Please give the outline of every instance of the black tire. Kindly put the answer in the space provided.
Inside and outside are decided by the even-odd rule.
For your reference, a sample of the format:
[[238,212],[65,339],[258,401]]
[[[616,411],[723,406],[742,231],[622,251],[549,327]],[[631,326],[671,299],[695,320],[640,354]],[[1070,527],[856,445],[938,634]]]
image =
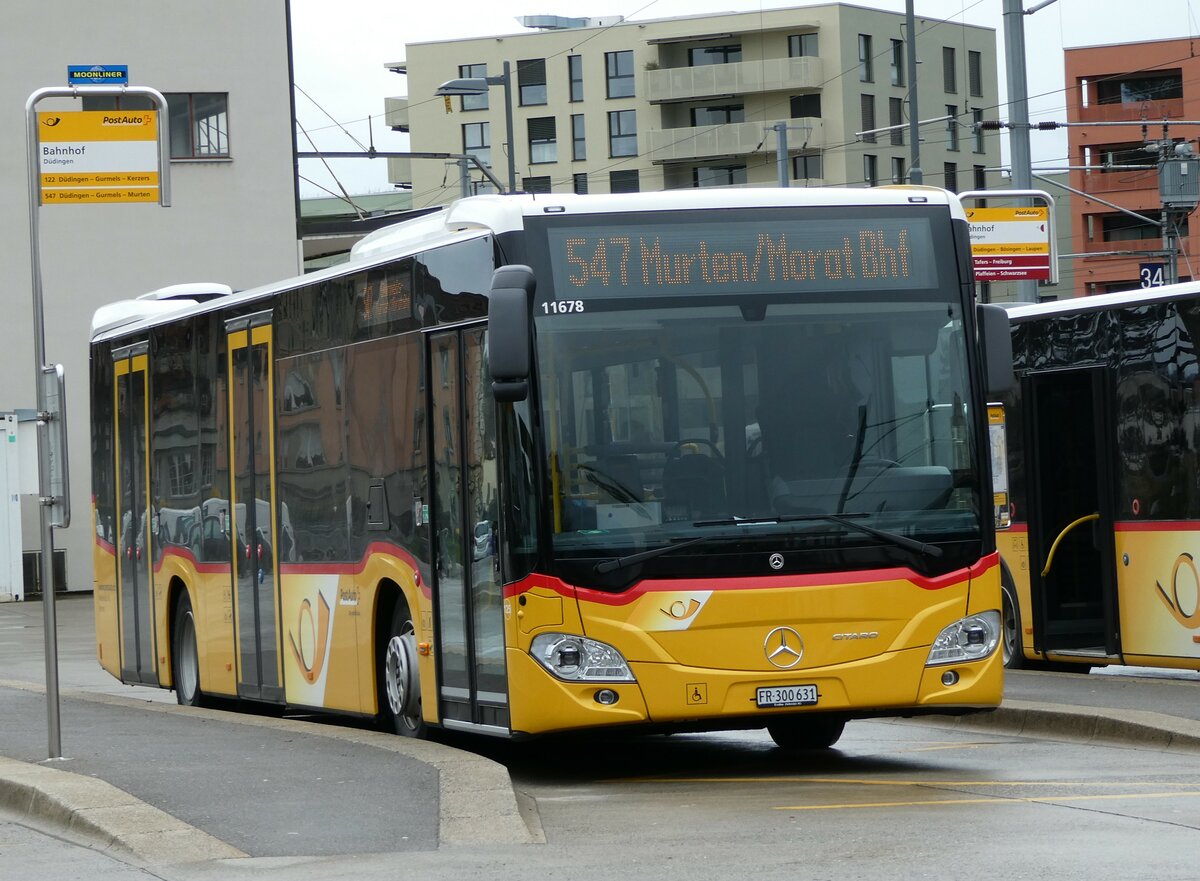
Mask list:
[[847,720],[839,716],[807,715],[783,718],[768,724],[767,730],[772,739],[780,748],[790,750],[820,750],[832,747],[841,738]]
[[1001,644],[1003,664],[1008,669],[1022,669],[1029,666],[1023,652],[1022,624],[1019,606],[1014,588],[1007,577],[1002,577],[1002,596],[1001,625],[1002,635]]
[[394,609],[391,624],[379,653],[379,715],[382,726],[402,736],[424,738],[429,730],[423,719],[419,672],[414,623],[402,599]]
[[190,601],[186,592],[181,592],[177,600],[173,623],[171,647],[172,651],[172,665],[175,690],[178,703],[185,706],[201,706],[205,702],[200,686],[200,678],[195,621]]

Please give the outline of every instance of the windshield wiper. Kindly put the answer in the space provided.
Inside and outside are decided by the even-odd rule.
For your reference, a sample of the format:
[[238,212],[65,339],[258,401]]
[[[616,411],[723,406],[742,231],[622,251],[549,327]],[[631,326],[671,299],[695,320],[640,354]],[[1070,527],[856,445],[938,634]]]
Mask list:
[[918,541],[897,533],[881,530],[854,521],[847,518],[870,516],[865,513],[848,513],[846,514],[783,514],[771,517],[739,518],[693,522],[694,527],[717,526],[735,526],[813,521],[824,521],[833,522],[893,544],[935,558],[940,558],[944,551],[939,547]]
[[597,574],[605,574],[683,548],[711,540],[711,537],[701,537],[671,544],[629,555],[600,561],[594,566],[593,571]]

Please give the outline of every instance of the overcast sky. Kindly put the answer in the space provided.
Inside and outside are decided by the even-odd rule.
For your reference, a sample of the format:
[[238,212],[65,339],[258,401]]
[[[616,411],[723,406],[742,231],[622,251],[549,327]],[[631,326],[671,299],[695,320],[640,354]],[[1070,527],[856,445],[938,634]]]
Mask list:
[[[373,117],[374,146],[380,150],[408,150],[407,137],[390,131],[382,122],[384,97],[407,94],[406,78],[384,69],[386,63],[405,59],[405,44],[520,32],[519,16],[545,14],[578,17],[623,16],[631,21],[726,11],[742,12],[820,4],[745,0],[526,0],[457,0],[452,4],[412,0],[291,0],[297,113],[299,150],[311,150],[304,131],[321,150],[351,150],[370,143],[368,117]],[[1025,17],[1031,120],[1065,120],[1062,48],[1178,37],[1200,34],[1200,0],[1063,0]],[[301,161],[303,196],[324,195],[343,186],[351,194],[395,192],[386,179],[385,160],[344,160],[330,163],[337,180],[316,160]],[[1003,54],[1003,0],[915,0],[916,15],[996,28],[998,50]],[[1044,167],[1065,162],[1065,133],[1030,133],[1034,163]],[[904,11],[904,0],[857,0],[854,5]],[[1003,61],[1000,72],[1001,97],[1006,93]],[[1024,0],[1025,8],[1034,8],[1041,0]]]

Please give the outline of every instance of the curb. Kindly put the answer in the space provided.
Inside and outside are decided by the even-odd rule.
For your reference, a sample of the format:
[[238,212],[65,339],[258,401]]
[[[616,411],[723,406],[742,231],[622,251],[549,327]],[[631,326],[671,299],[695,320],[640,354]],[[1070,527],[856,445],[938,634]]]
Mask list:
[[[544,843],[544,837],[535,816],[521,810],[506,767],[487,758],[432,741],[410,739],[387,733],[263,716],[251,716],[214,709],[191,707],[66,688],[60,692],[60,697],[152,712],[183,713],[206,719],[351,742],[400,754],[433,767],[438,773],[439,847]],[[46,806],[28,794],[43,790],[70,792],[66,783],[55,783],[59,775],[101,785],[121,797],[95,791],[96,807],[113,802],[113,807],[140,807],[160,814],[176,825],[147,835],[171,839],[178,830],[191,830],[227,849],[217,856],[185,855],[177,859],[174,852],[184,844],[162,847],[172,858],[164,861],[157,847],[147,846],[144,858],[152,862],[177,862],[247,856],[235,849],[101,781],[68,772],[0,757],[0,808],[9,807],[33,819],[40,818],[60,828],[83,832],[107,845],[124,844],[138,856],[139,834],[123,831],[119,820],[91,829],[88,799],[76,803],[67,798]],[[40,684],[0,679],[0,687],[44,694],[45,688]],[[40,772],[27,781],[19,772],[22,768]],[[127,829],[146,829],[130,820]],[[163,821],[157,821],[148,828],[157,829]],[[140,825],[149,815],[137,819]]]
[[1044,739],[1114,745],[1157,750],[1200,751],[1200,722],[1148,711],[1106,709],[1071,705],[1057,705],[1013,700],[1005,702],[993,712],[960,717],[945,717],[945,722],[954,727],[984,731],[999,731]]

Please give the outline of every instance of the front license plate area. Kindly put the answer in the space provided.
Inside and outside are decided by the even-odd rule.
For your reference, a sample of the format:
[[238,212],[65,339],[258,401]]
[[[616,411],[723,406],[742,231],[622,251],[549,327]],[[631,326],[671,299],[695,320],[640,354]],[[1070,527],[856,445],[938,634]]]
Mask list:
[[816,684],[802,684],[794,685],[757,687],[756,702],[758,708],[769,708],[807,706],[817,705],[819,697]]

